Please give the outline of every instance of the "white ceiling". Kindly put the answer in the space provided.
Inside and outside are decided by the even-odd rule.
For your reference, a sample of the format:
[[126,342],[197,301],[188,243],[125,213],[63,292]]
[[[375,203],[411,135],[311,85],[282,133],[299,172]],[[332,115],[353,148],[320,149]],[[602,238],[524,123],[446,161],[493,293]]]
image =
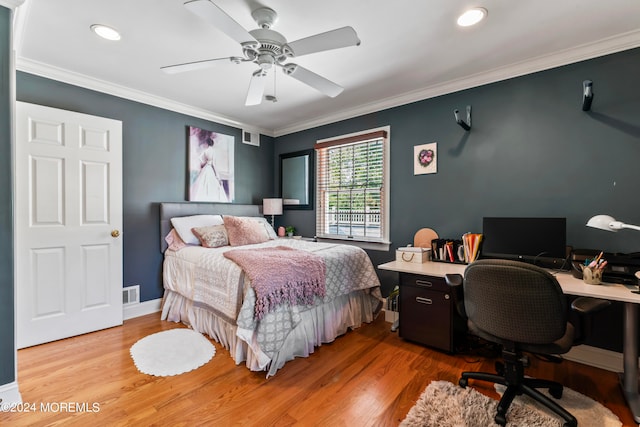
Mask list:
[[[631,48],[640,46],[640,0],[634,0],[305,0],[212,0],[247,30],[257,28],[250,11],[263,5],[276,10],[280,18],[274,28],[291,41],[347,25],[354,27],[362,45],[312,54],[290,60],[343,86],[345,91],[335,98],[329,98],[276,69],[275,77],[277,103],[265,101],[261,105],[248,107],[244,103],[251,74],[258,67],[254,64],[217,63],[213,68],[170,75],[160,71],[161,66],[214,58],[243,55],[239,44],[186,9],[181,0],[27,0],[16,12],[15,41],[17,69],[239,127],[252,128],[265,134],[276,136],[401,104]],[[488,10],[488,18],[475,27],[461,28],[455,24],[458,15],[467,7],[482,6]],[[88,29],[95,22],[111,26],[121,31],[122,39],[116,42],[101,40]],[[269,80],[265,94],[273,94],[273,79]]]

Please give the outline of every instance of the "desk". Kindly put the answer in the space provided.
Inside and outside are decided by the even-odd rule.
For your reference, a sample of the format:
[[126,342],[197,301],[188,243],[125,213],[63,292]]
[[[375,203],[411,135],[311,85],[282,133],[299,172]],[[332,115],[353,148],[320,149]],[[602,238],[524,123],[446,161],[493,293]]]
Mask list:
[[[624,303],[624,316],[623,327],[624,331],[623,352],[623,372],[620,376],[622,390],[629,407],[636,422],[640,423],[640,397],[638,391],[638,312],[640,301],[640,295],[631,292],[635,287],[619,284],[586,285],[582,280],[574,278],[570,273],[560,272],[555,275],[564,293],[570,295],[593,297],[622,302]],[[463,274],[467,265],[441,263],[437,262],[426,262],[421,264],[393,261],[378,266],[379,269],[400,272],[443,277],[447,274]]]

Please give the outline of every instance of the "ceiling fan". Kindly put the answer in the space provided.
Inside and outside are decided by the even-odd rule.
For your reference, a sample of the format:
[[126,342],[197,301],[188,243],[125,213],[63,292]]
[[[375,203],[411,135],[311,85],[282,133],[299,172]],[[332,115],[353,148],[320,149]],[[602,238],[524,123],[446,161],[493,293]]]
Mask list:
[[275,67],[281,67],[284,73],[330,97],[337,97],[345,88],[299,65],[292,63],[285,63],[288,58],[329,50],[359,45],[360,41],[354,28],[347,26],[290,42],[281,34],[271,29],[278,17],[275,11],[265,6],[252,11],[252,16],[260,28],[247,31],[220,8],[209,0],[193,0],[183,3],[187,9],[215,27],[240,44],[244,57],[236,56],[204,60],[161,67],[164,72],[171,74],[210,67],[221,61],[228,61],[238,64],[244,62],[252,62],[261,67],[252,74],[245,105],[257,105],[261,103],[264,93],[266,78],[270,70]]

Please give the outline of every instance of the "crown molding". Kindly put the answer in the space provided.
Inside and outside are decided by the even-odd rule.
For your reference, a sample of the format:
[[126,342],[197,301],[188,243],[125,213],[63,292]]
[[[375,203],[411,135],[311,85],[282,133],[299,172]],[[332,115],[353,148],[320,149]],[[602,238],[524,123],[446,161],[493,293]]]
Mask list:
[[455,92],[509,79],[574,63],[630,49],[640,47],[640,29],[613,37],[513,64],[470,76],[419,89],[378,101],[361,105],[355,108],[340,111],[309,121],[302,121],[287,127],[276,129],[257,128],[251,124],[241,122],[209,111],[133,89],[21,57],[17,58],[15,69],[59,81],[161,108],[242,129],[248,129],[272,137],[277,137],[332,123],[383,110]]
[[74,72],[22,57],[18,57],[16,61],[16,70],[36,75],[58,81],[130,100],[187,115],[242,129],[248,129],[269,136],[273,136],[272,130],[257,128],[252,124],[240,122],[229,117],[222,116],[209,111],[137,90]]
[[485,72],[408,92],[400,95],[360,106],[352,109],[343,110],[330,115],[324,116],[312,121],[305,121],[283,128],[274,130],[274,136],[277,137],[336,122],[387,109],[459,91],[562,66],[622,51],[640,47],[640,29],[573,48],[538,57]]
[[3,6],[9,9],[14,9],[21,5],[26,0],[0,0],[0,6]]

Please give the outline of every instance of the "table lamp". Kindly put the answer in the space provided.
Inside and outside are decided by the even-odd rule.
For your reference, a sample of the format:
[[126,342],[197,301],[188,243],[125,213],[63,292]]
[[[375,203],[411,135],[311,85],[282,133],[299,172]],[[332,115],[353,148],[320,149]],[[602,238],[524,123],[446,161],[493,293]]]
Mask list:
[[596,228],[608,231],[616,232],[621,229],[626,228],[635,230],[640,231],[640,227],[639,226],[627,224],[616,220],[612,217],[608,215],[596,215],[589,219],[586,225],[590,227]]
[[271,225],[275,230],[274,219],[274,215],[282,215],[283,211],[283,202],[281,198],[264,198],[263,201],[263,215],[271,215]]

